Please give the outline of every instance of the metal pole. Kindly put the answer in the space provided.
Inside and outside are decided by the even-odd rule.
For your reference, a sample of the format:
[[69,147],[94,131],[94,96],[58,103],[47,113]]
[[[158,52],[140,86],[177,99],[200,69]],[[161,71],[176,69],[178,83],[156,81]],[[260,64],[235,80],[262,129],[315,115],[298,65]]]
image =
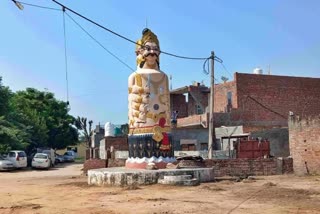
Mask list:
[[211,159],[212,159],[213,154],[213,150],[215,143],[215,136],[214,117],[214,77],[214,57],[215,59],[214,51],[212,51],[211,54],[211,69],[210,92],[210,101],[209,108],[210,112],[209,119],[209,132],[208,151],[208,158]]

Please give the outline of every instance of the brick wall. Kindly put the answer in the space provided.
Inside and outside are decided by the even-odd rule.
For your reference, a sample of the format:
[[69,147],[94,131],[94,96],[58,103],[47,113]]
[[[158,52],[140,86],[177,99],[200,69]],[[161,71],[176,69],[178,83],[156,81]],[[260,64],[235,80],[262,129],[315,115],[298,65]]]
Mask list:
[[[243,115],[243,120],[248,121],[263,121],[270,125],[282,122],[287,123],[287,116],[290,110],[296,114],[311,116],[318,115],[320,112],[320,78],[314,78],[292,77],[285,76],[263,75],[249,74],[235,73],[235,78],[238,96],[238,106],[241,110],[245,111]],[[284,118],[262,107],[250,98],[246,96],[249,95],[266,106],[284,116]]]
[[186,102],[186,98],[184,94],[170,94],[171,109],[171,113],[173,111],[179,111],[178,116],[178,118],[185,117],[189,116],[188,115],[188,107]]
[[289,119],[289,141],[290,153],[293,159],[293,165],[294,173],[298,175],[313,174],[320,174],[320,113],[318,117],[311,117],[307,119],[301,119],[300,120],[298,116],[294,116]]
[[107,160],[97,159],[88,159],[90,160],[86,160],[83,166],[83,173],[86,174],[87,174],[87,171],[91,169],[106,168],[108,166],[108,162]]
[[188,108],[188,114],[190,115],[197,114],[197,110],[196,105],[200,105],[203,114],[205,112],[206,108],[208,105],[208,97],[210,90],[208,87],[199,85],[201,86],[189,86]]
[[214,112],[227,112],[229,105],[228,107],[227,93],[230,92],[231,92],[232,96],[231,97],[232,103],[231,101],[232,106],[229,107],[233,108],[237,108],[238,107],[237,98],[236,84],[233,80],[232,82],[227,82],[223,84],[221,84],[215,85],[214,90],[214,95],[215,93],[214,100],[215,98]]
[[126,159],[109,159],[108,162],[108,168],[111,167],[124,167],[125,165]]
[[[179,111],[178,118],[189,117],[187,116],[193,115],[197,113],[196,105],[200,105],[201,108],[203,113],[205,112],[206,108],[208,105],[208,97],[210,90],[211,89],[207,87],[199,84],[197,86],[193,85],[187,86],[179,93],[184,93],[185,91],[185,94],[181,94],[171,93],[170,96],[170,102],[171,108],[170,106],[171,111]],[[188,100],[188,102],[185,101]],[[187,100],[186,98],[187,95]]]
[[[320,78],[314,78],[292,77],[285,76],[263,75],[235,73],[234,81],[221,84],[215,86],[215,120],[217,125],[243,125],[245,132],[268,129],[275,127],[288,127],[287,118],[289,111],[306,116],[312,116],[320,114]],[[227,106],[227,93],[232,91],[232,106],[231,113],[217,113],[220,112],[226,112]],[[261,102],[260,103],[270,109],[271,111],[263,107],[255,101]],[[282,116],[272,112],[272,110],[281,114]]]
[[177,127],[192,126],[198,125],[202,127],[206,127],[207,126],[208,118],[208,114],[201,114],[199,115],[192,115],[188,117],[180,118],[177,121]]
[[128,146],[127,137],[105,137],[105,148],[108,149],[112,146],[114,147],[114,150],[127,151],[128,151]]
[[[216,177],[227,176],[245,176],[256,175],[254,176],[263,175],[273,175],[286,173],[290,173],[290,161],[286,160],[287,161],[279,161],[275,157],[271,159],[223,159],[219,160],[215,159],[209,160],[210,159],[205,160],[206,167],[214,167],[214,173]],[[292,170],[292,164],[291,167]]]
[[283,168],[282,173],[284,174],[293,173],[293,159],[291,158],[287,158],[283,159]]
[[98,158],[99,156],[99,148],[89,148],[87,149],[86,149],[85,153],[86,157],[85,155],[86,160],[89,160],[91,158]]
[[[244,125],[244,132],[260,130],[264,130],[276,127],[287,127],[288,123],[287,119],[290,110],[296,114],[306,116],[314,116],[320,114],[320,78],[311,78],[297,77],[251,74],[235,73],[234,81],[224,83],[215,85],[215,102],[214,106],[215,116],[215,123],[217,127],[222,125],[229,126]],[[189,92],[189,101],[187,104],[183,96],[178,99],[179,95],[172,95],[171,97],[174,108],[181,109],[181,115],[179,112],[179,118],[186,117],[185,112],[187,111],[189,116],[195,114],[195,106],[196,102],[195,97],[199,100],[203,101],[203,105],[207,105],[209,93],[199,93],[201,87],[189,86],[188,90],[193,92],[192,96]],[[232,106],[228,106],[227,101],[227,93],[232,92]],[[231,113],[225,113],[231,108]]]

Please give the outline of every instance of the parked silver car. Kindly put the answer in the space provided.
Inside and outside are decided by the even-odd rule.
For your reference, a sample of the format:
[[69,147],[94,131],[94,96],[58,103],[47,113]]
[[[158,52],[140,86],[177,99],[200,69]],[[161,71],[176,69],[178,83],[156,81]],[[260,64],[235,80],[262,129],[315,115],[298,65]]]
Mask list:
[[0,157],[0,171],[8,170],[12,170],[15,169],[15,168],[12,162],[8,160],[7,160],[1,156]]
[[23,168],[27,167],[27,157],[25,152],[20,150],[13,150],[9,152],[6,158],[8,160],[12,162],[15,168]]

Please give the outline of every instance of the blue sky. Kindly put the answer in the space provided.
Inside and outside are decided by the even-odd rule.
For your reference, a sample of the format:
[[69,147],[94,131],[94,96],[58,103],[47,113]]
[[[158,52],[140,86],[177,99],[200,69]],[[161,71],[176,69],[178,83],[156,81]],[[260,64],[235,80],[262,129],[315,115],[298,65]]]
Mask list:
[[[266,72],[269,66],[273,75],[313,77],[320,78],[320,30],[319,26],[320,14],[320,1],[271,0],[267,1],[206,0],[192,1],[165,0],[161,1],[86,0],[61,0],[60,2],[112,30],[135,41],[141,37],[141,31],[147,26],[159,37],[161,50],[175,54],[193,57],[208,57],[212,49],[222,59],[229,73],[225,71],[219,63],[215,62],[215,75],[218,80],[225,76],[231,79],[234,72],[252,73],[254,67],[260,67]],[[3,79],[3,83],[14,91],[23,90],[27,87],[32,87],[42,91],[47,89],[55,94],[56,98],[66,101],[67,98],[63,32],[63,20],[61,11],[48,10],[27,6],[21,11],[9,0],[0,0],[0,24],[2,28],[0,36],[0,75]],[[82,116],[93,120],[95,124],[103,124],[108,121],[117,124],[127,123],[127,79],[132,71],[118,61],[87,36],[87,35],[66,16],[66,26],[67,42],[70,113],[75,116]],[[202,72],[203,61],[193,61],[180,59],[162,54],[160,64],[162,70],[172,77],[172,89],[191,84],[194,80],[209,85],[210,77]],[[135,68],[135,45],[94,26],[69,12],[68,13],[110,51],[131,67]],[[50,7],[61,8],[50,0],[23,0],[23,2]]]

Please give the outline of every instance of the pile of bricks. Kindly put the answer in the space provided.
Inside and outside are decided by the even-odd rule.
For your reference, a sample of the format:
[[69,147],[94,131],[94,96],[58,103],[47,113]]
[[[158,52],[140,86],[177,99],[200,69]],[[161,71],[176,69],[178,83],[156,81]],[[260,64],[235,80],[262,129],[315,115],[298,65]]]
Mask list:
[[103,159],[90,159],[86,160],[83,166],[83,173],[86,174],[87,174],[87,171],[91,169],[106,168],[108,165],[108,161]]
[[108,159],[108,167],[124,167],[125,165],[126,159]]

